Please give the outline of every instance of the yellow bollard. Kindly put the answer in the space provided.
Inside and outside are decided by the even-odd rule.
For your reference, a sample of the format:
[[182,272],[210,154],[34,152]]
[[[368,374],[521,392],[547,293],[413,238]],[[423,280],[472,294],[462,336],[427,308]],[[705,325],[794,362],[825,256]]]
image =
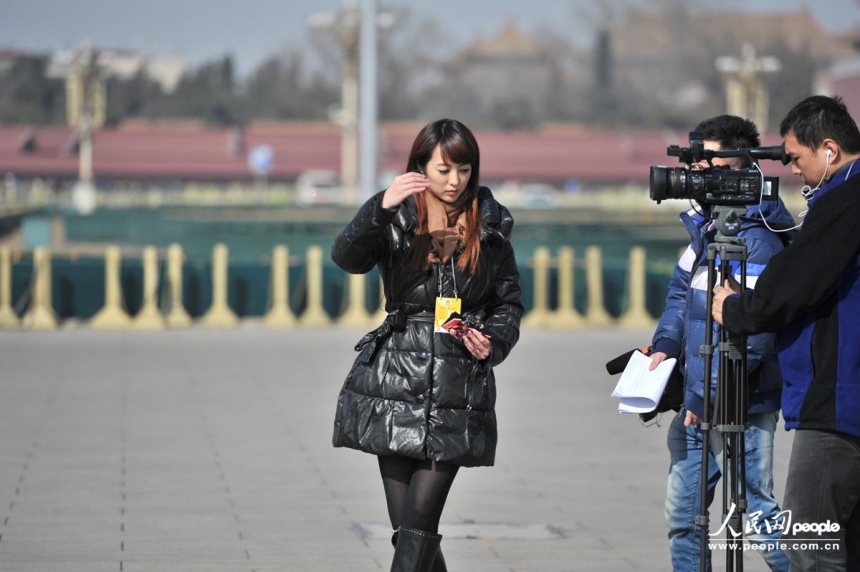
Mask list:
[[212,286],[212,305],[209,310],[201,319],[201,324],[208,327],[231,327],[238,324],[238,318],[227,303],[228,289],[228,265],[229,255],[227,246],[219,243],[214,246],[213,253]]
[[118,246],[110,246],[106,249],[105,260],[105,306],[90,320],[90,327],[97,329],[124,329],[131,327],[131,320],[122,307],[122,298],[120,278],[121,262],[121,252]]
[[165,328],[165,320],[160,311],[157,300],[158,292],[158,255],[155,247],[149,246],[143,250],[143,304],[139,312],[133,319],[132,326],[136,329],[145,329],[156,330]]
[[380,303],[377,310],[370,318],[370,323],[372,327],[380,324],[387,318],[388,313],[385,308],[386,302],[383,279],[380,276],[379,292]]
[[35,275],[35,282],[32,293],[32,303],[30,309],[22,321],[22,328],[37,330],[52,330],[57,328],[57,319],[52,307],[51,257],[49,250],[39,247],[34,249],[33,256],[33,271]]
[[0,247],[0,329],[15,329],[19,327],[19,320],[12,307],[11,284],[12,270],[11,253],[8,247]]
[[289,252],[286,246],[279,245],[274,248],[271,269],[271,280],[270,284],[272,295],[272,306],[264,319],[264,325],[273,328],[285,328],[294,327],[296,320],[288,304],[289,296]]
[[318,246],[310,246],[307,251],[307,265],[306,269],[307,281],[307,307],[299,321],[302,326],[315,327],[326,326],[330,324],[330,319],[323,309],[323,256],[322,249]]
[[365,275],[361,274],[348,274],[349,299],[347,309],[337,320],[338,326],[351,327],[365,327],[369,325],[371,321],[371,317],[365,307]]
[[586,249],[586,277],[587,299],[586,322],[589,327],[599,327],[611,325],[613,321],[610,315],[606,312],[603,300],[602,257],[602,252],[600,248],[595,246],[591,246]]
[[561,247],[558,253],[558,264],[559,302],[557,310],[550,320],[550,326],[559,329],[585,328],[585,319],[575,310],[574,299],[575,286],[574,275],[574,250],[570,247]]
[[168,249],[168,278],[170,293],[170,306],[167,312],[166,319],[166,324],[172,328],[178,328],[189,327],[192,323],[190,316],[184,307],[183,302],[183,276],[182,272],[184,260],[184,254],[181,246],[177,244],[171,244]]
[[620,326],[630,329],[652,329],[657,322],[648,314],[645,303],[646,277],[646,253],[644,247],[633,247],[630,252],[628,287],[628,295],[630,302],[628,310],[622,315],[619,321]]
[[550,255],[548,248],[544,247],[539,247],[535,250],[534,257],[534,285],[533,308],[524,318],[522,322],[524,326],[531,327],[544,327],[550,324],[550,314],[548,301],[549,297],[549,277]]

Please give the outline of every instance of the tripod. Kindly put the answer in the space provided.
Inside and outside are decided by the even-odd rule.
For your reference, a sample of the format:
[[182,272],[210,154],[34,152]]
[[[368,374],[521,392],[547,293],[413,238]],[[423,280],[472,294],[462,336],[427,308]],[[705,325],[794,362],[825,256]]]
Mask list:
[[747,510],[744,434],[749,424],[746,336],[730,335],[723,327],[720,331],[718,375],[714,414],[715,426],[711,418],[710,395],[712,364],[714,355],[712,310],[716,268],[716,259],[719,254],[719,274],[722,280],[731,275],[731,261],[739,261],[742,285],[746,284],[746,268],[747,250],[744,237],[737,237],[741,227],[740,213],[745,212],[745,207],[714,206],[712,215],[717,229],[715,241],[708,246],[708,286],[705,342],[699,353],[704,357],[703,416],[700,427],[702,434],[701,508],[695,523],[700,526],[700,560],[701,572],[706,572],[706,551],[709,531],[707,510],[708,471],[711,431],[714,427],[719,432],[723,449],[722,486],[723,499],[722,521],[726,527],[726,572],[743,571],[743,516]]

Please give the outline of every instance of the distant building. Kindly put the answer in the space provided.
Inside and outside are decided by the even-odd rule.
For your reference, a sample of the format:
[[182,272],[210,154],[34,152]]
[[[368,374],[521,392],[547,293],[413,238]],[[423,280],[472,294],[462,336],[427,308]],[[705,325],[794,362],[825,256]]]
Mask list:
[[521,124],[531,117],[540,117],[544,114],[537,112],[545,105],[546,95],[556,78],[552,55],[548,50],[523,33],[512,20],[498,35],[487,40],[480,40],[460,52],[449,64],[448,85],[460,94],[462,100],[468,101],[476,114],[510,115],[512,121]]
[[[244,152],[236,149],[236,132],[230,129],[214,129],[191,123],[153,125],[129,122],[121,127],[95,130],[93,140],[93,168],[95,179],[102,189],[131,182],[155,183],[210,182],[223,185],[233,181],[253,181],[254,173],[249,167],[248,154],[256,148],[267,146],[271,151],[271,168],[267,175],[269,182],[294,181],[308,170],[339,171],[341,130],[336,126],[324,123],[249,124],[242,133]],[[603,185],[647,184],[651,165],[673,164],[666,155],[667,144],[686,144],[686,133],[661,130],[619,132],[558,125],[529,130],[474,130],[482,151],[481,178],[494,187],[505,181],[547,183],[559,188],[572,182],[586,190]],[[22,181],[37,177],[68,185],[78,177],[78,156],[67,151],[71,130],[59,127],[0,126],[0,173],[12,173]],[[402,172],[418,125],[382,124],[380,138],[384,143],[379,158],[380,172]],[[788,166],[769,165],[768,174],[789,176]],[[764,140],[764,144],[778,144],[781,138],[772,136]]]
[[[759,55],[773,55],[800,54],[815,66],[826,66],[835,61],[857,53],[856,37],[838,37],[830,34],[820,26],[808,9],[793,13],[716,12],[703,14],[680,10],[669,15],[647,12],[631,11],[623,22],[611,30],[611,46],[614,65],[614,78],[626,88],[646,95],[654,101],[680,109],[694,110],[711,101],[722,88],[722,81],[713,68],[717,56],[738,56],[744,43],[750,43]],[[806,71],[785,69],[786,74]],[[701,73],[705,68],[711,75]]]
[[816,78],[815,91],[820,94],[829,95],[837,95],[842,97],[850,113],[856,122],[860,125],[860,55],[839,60],[818,74]]
[[61,50],[53,54],[47,70],[48,77],[64,79],[66,83],[67,123],[70,127],[78,125],[82,109],[85,105],[90,111],[90,122],[93,127],[102,127],[106,121],[107,98],[105,83],[107,79],[112,77],[128,80],[142,73],[160,86],[163,92],[170,93],[175,89],[188,66],[182,58],[167,56],[147,58],[133,51],[117,49],[92,49],[85,44],[74,50]]
[[860,52],[860,25],[854,28],[843,33],[838,36],[839,40],[844,44],[853,48],[855,51]]
[[[170,93],[175,90],[181,78],[188,69],[188,65],[184,58],[169,55],[155,56],[145,56],[131,50],[115,49],[92,49],[92,53],[95,61],[104,77],[115,77],[125,80],[129,79],[142,72],[150,79],[158,84],[164,93]],[[84,47],[74,50],[62,50],[55,53],[52,58],[49,68],[49,75],[56,77],[65,77],[62,73],[80,59]]]
[[818,76],[816,84],[817,92],[830,95],[839,95],[843,98],[852,116],[859,125],[860,123],[860,25],[838,37],[846,45],[851,46],[857,54],[837,60],[826,70]]
[[145,65],[145,71],[148,77],[159,84],[164,93],[172,93],[177,87],[182,77],[188,70],[188,63],[184,58],[177,56],[163,55],[161,56],[153,56],[147,59]]

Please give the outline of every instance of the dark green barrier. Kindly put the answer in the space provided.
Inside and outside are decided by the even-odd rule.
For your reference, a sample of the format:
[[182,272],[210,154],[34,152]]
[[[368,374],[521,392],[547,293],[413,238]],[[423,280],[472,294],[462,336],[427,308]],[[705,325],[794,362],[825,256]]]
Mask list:
[[[105,292],[104,259],[87,257],[75,259],[56,257],[52,260],[52,287],[53,305],[59,319],[89,319],[103,307]],[[270,304],[271,267],[267,263],[231,262],[228,274],[228,304],[240,318],[264,316]],[[192,318],[200,318],[212,304],[212,263],[197,260],[187,262],[183,267],[183,304]],[[611,261],[604,264],[603,276],[604,296],[607,311],[617,318],[627,307],[627,275],[626,263]],[[120,277],[124,306],[132,317],[140,310],[143,302],[143,273],[140,259],[123,258]],[[345,310],[348,296],[347,274],[330,263],[324,267],[323,306],[329,316],[336,317]],[[12,266],[12,304],[21,316],[28,310],[33,267],[31,258],[27,257]],[[305,287],[306,274],[304,259],[294,257],[289,272],[289,305],[295,315],[302,315],[308,302]],[[662,312],[669,276],[665,271],[657,273],[649,271],[646,283],[647,310],[655,317]],[[371,315],[379,308],[380,284],[378,272],[374,270],[366,276],[365,307]],[[520,266],[524,305],[527,311],[531,309],[534,295],[533,271],[529,264],[521,261]],[[575,269],[575,308],[583,314],[586,306],[585,269],[578,263]],[[169,289],[166,278],[166,261],[159,262],[158,304],[165,308]],[[549,305],[552,310],[558,307],[558,270],[553,268],[550,273]]]
[[[151,245],[163,250],[173,243],[181,244],[188,260],[183,268],[183,302],[191,317],[203,316],[211,304],[211,259],[213,246],[221,241],[229,248],[228,303],[240,318],[263,316],[269,304],[270,258],[274,246],[285,244],[291,254],[289,307],[300,316],[306,305],[304,258],[308,247],[318,245],[325,253],[323,307],[333,318],[345,310],[347,293],[344,274],[327,259],[331,244],[352,213],[310,211],[303,216],[317,220],[285,220],[298,215],[239,208],[166,208],[156,209],[103,210],[89,216],[63,214],[68,242],[143,246]],[[516,224],[512,240],[520,269],[526,310],[533,304],[533,274],[530,260],[536,247],[547,246],[554,257],[563,245],[575,250],[574,305],[583,314],[586,304],[584,258],[586,246],[595,245],[602,249],[604,301],[610,315],[617,317],[627,308],[627,267],[630,248],[638,244],[647,250],[646,307],[654,317],[662,312],[672,265],[685,241],[685,232],[676,220],[659,227],[594,221],[575,224]],[[54,305],[60,318],[89,318],[102,307],[104,299],[104,259],[93,258],[71,259],[58,257],[54,259],[53,287]],[[133,315],[142,304],[142,274],[140,260],[124,258],[120,275],[126,307]],[[19,301],[29,284],[33,263],[26,259],[16,264],[13,274],[13,301]],[[375,313],[379,303],[379,279],[376,270],[366,277],[366,308]],[[557,308],[557,269],[550,270],[549,308]],[[163,258],[160,264],[159,303],[163,305],[168,294]]]

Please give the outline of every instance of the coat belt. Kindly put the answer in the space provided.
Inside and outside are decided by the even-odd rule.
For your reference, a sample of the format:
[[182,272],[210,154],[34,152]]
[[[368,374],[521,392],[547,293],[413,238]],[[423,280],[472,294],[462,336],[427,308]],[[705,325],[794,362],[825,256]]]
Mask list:
[[398,309],[389,313],[381,325],[376,329],[366,334],[362,338],[355,346],[355,351],[360,352],[358,360],[367,365],[371,363],[380,343],[386,339],[395,331],[399,332],[405,330],[407,321],[433,322],[434,316],[428,312],[423,312],[416,314],[407,315],[403,310]]

